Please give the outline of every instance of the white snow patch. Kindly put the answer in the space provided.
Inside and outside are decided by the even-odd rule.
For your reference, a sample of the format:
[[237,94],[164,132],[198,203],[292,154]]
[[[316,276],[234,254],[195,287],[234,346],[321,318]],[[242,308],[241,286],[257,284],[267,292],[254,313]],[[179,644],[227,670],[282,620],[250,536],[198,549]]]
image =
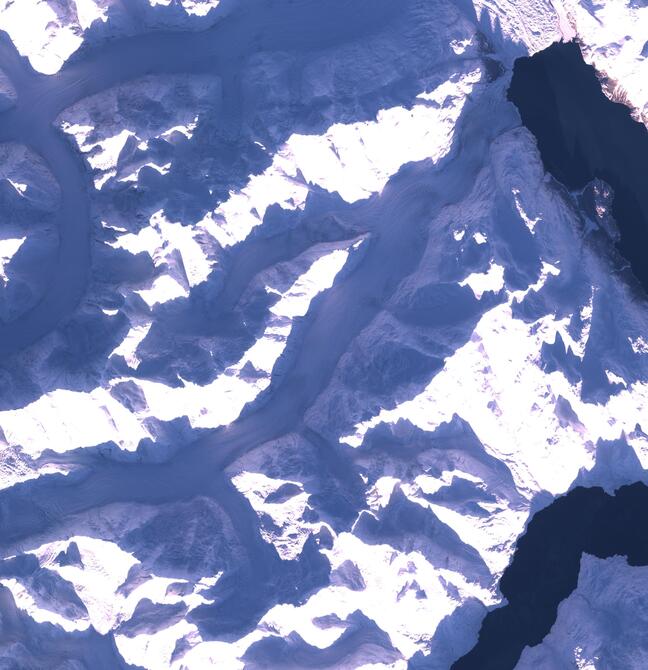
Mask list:
[[85,30],[91,26],[93,22],[98,20],[104,22],[106,22],[108,18],[107,13],[107,6],[102,7],[95,2],[95,0],[74,0],[76,7],[76,11],[79,24],[82,30]]
[[6,268],[9,264],[14,256],[25,241],[26,237],[11,239],[4,239],[0,240],[0,279],[6,284],[9,280],[9,279],[6,273]]
[[648,55],[644,48],[648,31],[648,8],[640,3],[628,2],[621,0],[610,2],[588,3],[577,0],[562,0],[560,12],[564,15],[576,34],[585,60],[607,78],[606,84],[603,88],[608,96],[628,104],[637,119],[645,124],[648,120]]
[[[161,135],[161,137],[166,138],[170,137],[174,132],[178,132],[184,135],[187,139],[191,139],[195,130],[197,126],[198,120],[198,116],[195,116],[193,121],[189,123],[174,126],[165,131]],[[141,149],[146,148],[144,147],[140,147]]]
[[59,389],[49,392],[24,408],[0,411],[0,423],[8,445],[19,445],[35,459],[47,448],[60,453],[79,447],[90,447],[113,440],[123,450],[134,451],[141,439],[149,435],[132,414],[103,388],[97,388],[88,393]]
[[94,129],[91,125],[74,124],[64,121],[61,125],[64,132],[73,135],[82,153],[87,154],[87,161],[93,169],[98,172],[93,178],[96,189],[100,189],[107,180],[116,175],[116,168],[119,156],[128,138],[135,134],[128,130],[122,130],[115,135],[96,142],[89,141],[90,136]]
[[[183,387],[172,388],[160,383],[147,380],[136,380],[146,398],[150,414],[161,420],[170,420],[182,416],[187,416],[192,426],[209,428],[227,424],[236,418],[246,403],[254,399],[270,383],[269,376],[278,358],[283,352],[295,318],[306,314],[311,301],[320,292],[331,287],[335,277],[345,264],[349,251],[337,249],[317,259],[270,310],[273,316],[263,334],[236,364],[227,369],[211,383],[203,386],[185,380]],[[239,376],[248,362],[265,375],[251,381]]]
[[630,336],[628,339],[634,352],[644,354],[648,353],[648,342],[642,337],[640,336],[633,340]]
[[513,58],[520,55],[531,55],[550,46],[554,42],[559,41],[563,34],[561,30],[561,21],[558,13],[549,1],[538,2],[533,0],[472,0],[476,15],[483,24],[488,23],[493,32],[501,33],[505,38],[499,50],[502,54]]
[[81,631],[85,630],[89,627],[90,623],[88,619],[76,620],[71,620],[57,612],[40,606],[26,587],[20,582],[13,578],[0,579],[0,583],[11,591],[17,607],[26,612],[36,623],[49,623],[58,626],[67,632]]
[[177,280],[165,274],[155,278],[150,288],[133,291],[137,294],[151,307],[181,297],[188,297],[189,293]]
[[[46,567],[57,572],[65,579],[73,584],[77,594],[86,607],[91,625],[101,634],[107,634],[119,620],[124,597],[117,594],[117,589],[125,581],[131,567],[138,562],[133,555],[120,548],[116,543],[86,536],[73,536],[67,540],[47,543],[30,552],[38,556],[41,567]],[[60,565],[54,560],[61,551],[66,551],[72,541],[76,543],[83,565]]]
[[519,215],[531,233],[533,233],[537,223],[541,220],[540,216],[532,218],[527,215],[522,206],[520,199],[520,193],[519,189],[514,188],[512,190],[514,197],[515,205]]
[[[434,568],[419,551],[398,552],[388,545],[368,545],[352,534],[344,532],[336,537],[333,549],[326,552],[334,570],[347,559],[356,565],[367,587],[362,590],[352,590],[343,586],[332,585],[317,592],[301,607],[285,604],[275,606],[260,621],[281,636],[286,636],[294,630],[310,644],[322,648],[329,647],[344,631],[336,627],[323,629],[312,623],[315,618],[335,614],[343,620],[357,610],[362,611],[390,636],[392,644],[407,658],[424,648],[442,619],[453,612],[463,599],[474,597],[488,604],[495,604],[491,594],[452,570]],[[459,601],[448,597],[447,584],[455,588]],[[425,592],[426,598],[416,597],[419,590]]]
[[268,477],[261,473],[244,471],[235,475],[232,480],[237,489],[246,497],[259,517],[266,515],[270,517],[279,531],[272,534],[261,528],[261,534],[266,540],[274,545],[283,560],[291,560],[297,558],[302,551],[304,543],[311,534],[311,525],[303,523],[303,515],[307,505],[309,495],[303,491],[280,503],[265,502],[269,495],[277,491],[282,485],[290,483],[299,485],[299,482]]
[[459,283],[460,286],[468,286],[472,289],[474,294],[477,299],[481,299],[484,293],[490,291],[496,292],[500,290],[504,287],[504,267],[495,263],[491,263],[487,271],[483,273],[473,273]]
[[[188,289],[206,280],[210,274],[215,263],[198,239],[202,232],[197,226],[186,226],[178,222],[172,222],[166,219],[160,209],[151,216],[149,225],[136,233],[127,233],[119,236],[116,241],[107,243],[112,247],[124,249],[133,254],[145,253],[149,255],[156,267],[164,266],[164,272],[155,279],[150,288],[136,291],[150,306],[182,296],[188,296]],[[178,264],[176,260],[178,254],[182,262]]]
[[122,356],[130,368],[136,369],[141,361],[137,355],[137,348],[149,332],[152,322],[148,322],[131,326],[126,336],[119,346],[114,349],[109,356],[118,355]]
[[188,14],[199,16],[206,16],[211,10],[216,8],[220,4],[220,0],[183,0],[182,3],[183,7]]
[[399,106],[379,111],[376,121],[332,125],[322,136],[293,134],[275,155],[271,166],[262,174],[253,176],[242,190],[231,194],[228,200],[203,219],[203,224],[222,246],[233,245],[245,239],[252,229],[261,223],[268,207],[275,202],[285,209],[302,209],[311,183],[332,192],[338,192],[347,202],[354,202],[381,191],[389,179],[403,164],[428,158],[437,161],[448,153],[452,145],[455,125],[467,97],[482,77],[481,70],[477,69],[463,76],[452,78],[429,93],[423,93],[418,96],[421,102],[409,110]]
[[[189,637],[200,639],[196,625],[183,620],[165,628],[161,629],[152,634],[143,633],[133,637],[117,634],[115,636],[115,643],[121,655],[127,663],[151,670],[160,670],[164,668],[179,667],[174,663],[170,663],[176,646],[180,638]],[[188,667],[183,663],[180,667]]]
[[27,57],[34,69],[44,74],[55,74],[65,61],[81,44],[82,40],[75,25],[62,20],[46,0],[0,0],[0,28],[8,33],[20,54]]

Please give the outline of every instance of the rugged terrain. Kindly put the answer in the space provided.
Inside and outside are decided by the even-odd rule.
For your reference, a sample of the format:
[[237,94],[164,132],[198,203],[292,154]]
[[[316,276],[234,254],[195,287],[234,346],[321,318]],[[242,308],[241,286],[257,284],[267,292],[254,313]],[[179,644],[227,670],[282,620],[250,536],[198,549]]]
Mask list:
[[[648,437],[642,429],[648,407],[648,316],[644,294],[621,273],[609,208],[612,193],[597,184],[595,209],[546,174],[533,138],[506,96],[514,61],[562,39],[576,38],[586,60],[596,67],[606,94],[630,105],[637,119],[646,120],[643,30],[648,11],[637,3],[342,0],[0,0],[0,320],[0,668],[249,668],[446,668],[473,646],[486,611],[502,602],[497,582],[532,514],[577,485],[614,487],[646,478]],[[584,558],[577,591],[561,606],[555,627],[540,647],[525,650],[518,667],[594,668],[610,633],[601,618],[634,614],[618,608],[636,571],[619,559]],[[638,645],[633,667],[642,667],[637,619],[626,644]],[[575,630],[573,612],[584,612]]]

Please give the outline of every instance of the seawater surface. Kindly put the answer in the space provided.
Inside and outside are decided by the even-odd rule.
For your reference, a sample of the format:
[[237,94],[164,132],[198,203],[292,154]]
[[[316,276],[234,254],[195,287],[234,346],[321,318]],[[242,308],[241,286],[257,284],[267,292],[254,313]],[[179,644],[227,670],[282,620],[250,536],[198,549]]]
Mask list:
[[[516,60],[508,97],[517,107],[524,124],[535,136],[545,169],[570,191],[581,190],[594,179],[604,180],[614,191],[612,213],[620,233],[616,246],[621,255],[629,262],[633,275],[648,292],[648,144],[648,130],[633,119],[628,108],[607,98],[593,68],[585,63],[577,43],[560,43],[530,57]],[[581,555],[585,552],[601,558],[625,554],[630,565],[648,565],[648,486],[639,483],[620,488],[613,496],[598,488],[576,488],[535,515],[518,544],[512,561],[501,579],[500,588],[507,604],[490,612],[485,618],[475,647],[452,666],[453,670],[512,670],[518,662],[524,647],[538,645],[549,632],[556,619],[558,606],[577,586]]]
[[557,43],[531,57],[516,60],[508,96],[518,109],[524,124],[536,138],[545,169],[571,191],[581,189],[595,178],[604,180],[614,191],[612,211],[620,232],[617,249],[630,264],[634,276],[648,292],[648,165],[648,131],[644,125],[634,120],[625,105],[613,102],[604,94],[593,67],[586,64],[576,43]]
[[584,552],[601,558],[624,554],[631,566],[648,565],[648,487],[642,483],[622,487],[612,496],[600,488],[576,488],[536,514],[518,543],[511,565],[505,570],[499,586],[508,604],[491,612],[485,617],[476,646],[452,666],[452,670],[512,670],[518,662],[524,647],[538,645],[549,632],[556,619],[558,606],[577,586],[581,557]]

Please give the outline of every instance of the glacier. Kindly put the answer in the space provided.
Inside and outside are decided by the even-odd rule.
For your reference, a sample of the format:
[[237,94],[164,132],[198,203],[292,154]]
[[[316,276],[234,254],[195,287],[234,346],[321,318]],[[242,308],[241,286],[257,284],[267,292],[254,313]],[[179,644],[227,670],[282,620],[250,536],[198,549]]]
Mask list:
[[[0,0],[0,666],[10,668],[281,669],[447,669],[473,648],[486,615],[505,605],[499,582],[536,514],[578,487],[600,487],[609,494],[629,483],[647,481],[648,336],[645,298],[617,267],[613,191],[600,180],[571,191],[545,171],[536,140],[507,96],[515,62],[562,41],[575,41],[608,99],[625,104],[636,121],[646,124],[645,31],[648,9],[630,1],[389,0]],[[645,567],[583,553],[576,588],[559,606],[555,624],[541,643],[523,650],[517,667],[643,667],[641,583]],[[609,661],[610,644],[625,653]]]

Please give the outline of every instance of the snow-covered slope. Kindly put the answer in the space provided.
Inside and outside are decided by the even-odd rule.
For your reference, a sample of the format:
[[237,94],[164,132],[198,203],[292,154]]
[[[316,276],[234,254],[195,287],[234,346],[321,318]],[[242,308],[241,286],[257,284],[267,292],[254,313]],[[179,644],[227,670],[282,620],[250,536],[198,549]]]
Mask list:
[[525,650],[515,670],[555,670],[561,668],[576,668],[587,670],[598,668],[607,668],[614,670],[644,668],[648,660],[648,650],[645,639],[646,617],[646,587],[647,567],[630,567],[625,559],[618,556],[604,560],[585,554],[582,558],[577,589],[560,605],[557,620],[550,633],[540,645]]
[[[210,23],[209,16],[220,4],[219,0],[10,0],[0,0],[0,29],[7,33],[21,55],[25,56],[36,71],[50,75],[56,73],[70,56],[84,44],[109,35],[126,34],[150,29],[175,27],[201,29]],[[106,23],[110,26],[106,32]]]
[[576,37],[581,47],[584,59],[596,69],[605,92],[612,100],[626,104],[632,109],[637,120],[646,123],[648,119],[648,87],[645,80],[648,70],[648,49],[646,45],[646,29],[648,22],[648,8],[637,2],[617,2],[599,3],[577,2],[573,0],[563,0],[556,4],[564,18],[563,28],[566,38]]
[[[1,44],[0,181],[0,381],[0,659],[23,668],[88,668],[446,668],[473,645],[485,610],[501,602],[497,583],[531,514],[578,482],[612,487],[642,477],[648,464],[648,439],[641,426],[648,406],[648,316],[641,302],[615,270],[607,192],[596,183],[598,208],[591,210],[544,173],[536,145],[505,96],[514,60],[575,32],[599,70],[622,82],[632,106],[643,110],[641,83],[632,65],[599,45],[616,40],[604,4],[433,1],[295,1],[0,1]],[[580,645],[586,663],[605,641],[594,616],[580,640],[560,617],[553,632],[569,655]],[[563,618],[608,568],[586,558],[578,592],[563,606]],[[612,591],[599,607],[617,607]],[[630,579],[614,561],[615,580]]]

